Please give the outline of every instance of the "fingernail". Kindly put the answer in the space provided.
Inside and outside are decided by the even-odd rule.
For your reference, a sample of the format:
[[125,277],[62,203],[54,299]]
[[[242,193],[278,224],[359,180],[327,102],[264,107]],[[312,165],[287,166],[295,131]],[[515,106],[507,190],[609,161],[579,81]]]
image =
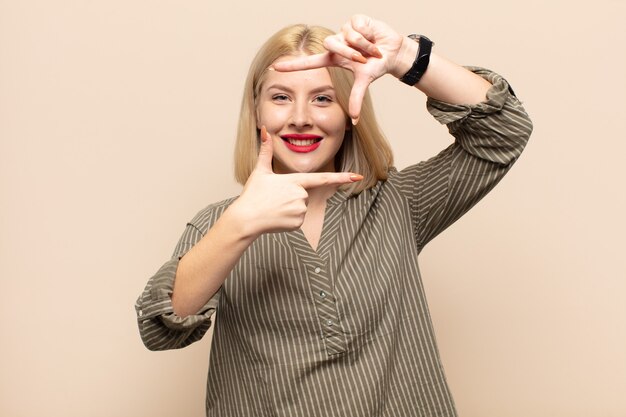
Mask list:
[[356,62],[363,63],[367,63],[367,59],[360,53],[359,52],[355,52],[352,56],[352,60]]
[[382,58],[383,56],[379,49],[378,48],[374,46],[373,49],[373,53],[372,55],[378,58]]
[[360,181],[364,178],[363,175],[358,174],[354,174],[350,176],[350,180],[354,182]]
[[353,126],[357,124],[359,120],[358,116],[357,118],[351,118],[351,121]]
[[262,142],[266,142],[267,140],[267,131],[265,126],[262,126],[261,128],[260,137]]

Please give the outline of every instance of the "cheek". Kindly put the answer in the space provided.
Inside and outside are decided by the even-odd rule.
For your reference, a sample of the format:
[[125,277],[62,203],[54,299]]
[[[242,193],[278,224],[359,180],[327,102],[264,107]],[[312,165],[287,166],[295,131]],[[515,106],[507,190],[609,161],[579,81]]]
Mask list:
[[338,132],[342,132],[346,130],[347,124],[347,116],[342,113],[336,113],[323,113],[319,114],[316,118],[316,123],[321,127],[328,131]]
[[257,117],[257,127],[264,125],[269,131],[276,130],[280,129],[286,122],[288,116],[285,110],[280,108],[273,107],[272,109],[268,109],[267,106],[259,106],[256,113]]

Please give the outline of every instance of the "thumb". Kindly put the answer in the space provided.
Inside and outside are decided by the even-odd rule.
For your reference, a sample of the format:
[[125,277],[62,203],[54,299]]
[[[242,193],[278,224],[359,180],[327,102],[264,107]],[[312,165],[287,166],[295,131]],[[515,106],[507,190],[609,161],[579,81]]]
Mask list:
[[265,171],[273,172],[272,169],[273,149],[271,135],[269,135],[265,126],[262,125],[260,135],[261,143],[259,152],[257,160],[256,169],[261,169]]

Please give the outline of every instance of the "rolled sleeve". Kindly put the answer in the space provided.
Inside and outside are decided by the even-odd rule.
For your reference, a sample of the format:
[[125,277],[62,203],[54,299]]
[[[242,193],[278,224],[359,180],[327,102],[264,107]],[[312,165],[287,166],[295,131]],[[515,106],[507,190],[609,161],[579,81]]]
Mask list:
[[445,124],[460,146],[471,155],[490,162],[507,165],[515,161],[521,154],[532,132],[532,124],[521,103],[517,98],[509,84],[502,76],[492,71],[478,67],[465,67],[471,71],[481,76],[492,84],[486,95],[486,100],[477,104],[452,104],[429,98],[427,102],[427,107],[429,111],[440,123]]
[[210,299],[198,313],[184,317],[177,316],[173,309],[171,299],[176,272],[180,257],[175,255],[171,260],[165,263],[149,281],[144,290],[138,299],[135,306],[140,334],[144,345],[151,350],[160,350],[181,348],[201,339],[212,324],[212,317],[217,307],[219,292]]

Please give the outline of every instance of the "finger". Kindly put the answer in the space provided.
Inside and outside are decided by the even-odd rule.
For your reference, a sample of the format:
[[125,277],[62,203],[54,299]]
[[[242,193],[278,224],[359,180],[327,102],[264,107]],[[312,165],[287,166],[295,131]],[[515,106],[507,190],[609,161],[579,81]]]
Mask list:
[[363,15],[357,15],[352,18],[349,24],[346,24],[343,28],[343,35],[348,43],[366,55],[378,58],[382,58],[382,54],[375,44],[376,37],[372,23],[372,19]]
[[324,41],[324,47],[331,52],[344,58],[351,61],[362,63],[366,63],[367,59],[356,49],[350,45],[346,44],[344,40],[339,38],[335,36],[329,36]]
[[364,37],[373,42],[375,38],[373,23],[373,19],[367,15],[359,14],[351,16],[349,24],[344,25],[344,29],[349,28],[353,28],[364,36]]
[[326,185],[336,185],[347,184],[359,181],[363,179],[363,175],[344,172],[339,173],[329,172],[327,173],[307,173],[287,174],[301,186],[306,189],[308,189]]
[[260,148],[257,161],[256,169],[260,169],[272,172],[273,147],[272,142],[271,135],[269,135],[265,126],[262,126],[260,134],[261,142]]
[[368,88],[372,80],[369,76],[362,74],[356,73],[349,100],[348,107],[348,111],[350,116],[352,120],[353,125],[357,125],[363,101]]
[[292,59],[286,60],[282,60],[273,64],[271,67],[277,71],[284,71],[282,72],[293,71],[320,68],[334,65],[329,53],[325,53],[295,57]]

